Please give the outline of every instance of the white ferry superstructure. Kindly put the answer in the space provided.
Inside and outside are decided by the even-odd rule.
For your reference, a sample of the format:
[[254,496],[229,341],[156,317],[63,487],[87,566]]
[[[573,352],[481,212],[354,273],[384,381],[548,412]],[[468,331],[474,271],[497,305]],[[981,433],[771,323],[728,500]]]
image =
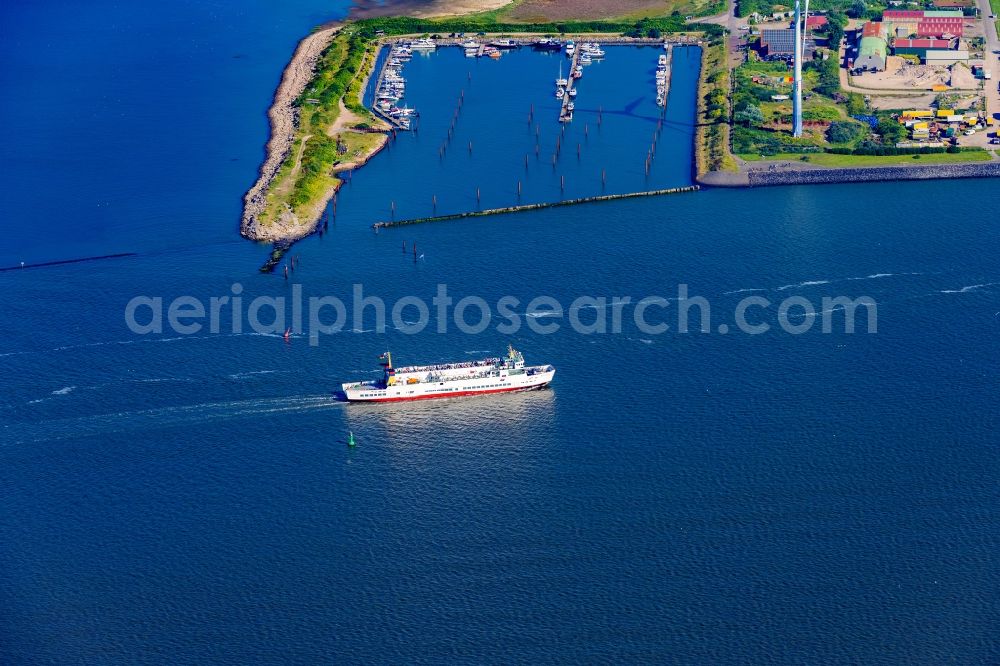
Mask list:
[[476,395],[541,389],[551,384],[556,370],[552,365],[526,366],[522,353],[509,346],[507,356],[475,361],[421,366],[393,367],[391,353],[387,352],[379,358],[384,369],[382,378],[377,380],[342,384],[343,397],[352,402],[392,402],[439,398],[449,398]]

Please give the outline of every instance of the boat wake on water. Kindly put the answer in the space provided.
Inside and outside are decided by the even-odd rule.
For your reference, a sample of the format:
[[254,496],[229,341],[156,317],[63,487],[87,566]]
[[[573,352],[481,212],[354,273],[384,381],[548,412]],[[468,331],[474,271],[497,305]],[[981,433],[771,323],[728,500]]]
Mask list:
[[974,284],[955,289],[941,290],[936,293],[945,294],[958,294],[967,293],[983,289],[984,288],[1000,284],[997,282],[990,282],[988,283]]
[[79,437],[82,431],[92,435],[104,435],[121,432],[144,431],[270,414],[303,412],[343,407],[342,403],[330,395],[302,395],[289,397],[252,399],[176,406],[92,415],[74,418],[45,420],[29,424],[9,424],[6,428],[7,434],[16,442],[45,441]]

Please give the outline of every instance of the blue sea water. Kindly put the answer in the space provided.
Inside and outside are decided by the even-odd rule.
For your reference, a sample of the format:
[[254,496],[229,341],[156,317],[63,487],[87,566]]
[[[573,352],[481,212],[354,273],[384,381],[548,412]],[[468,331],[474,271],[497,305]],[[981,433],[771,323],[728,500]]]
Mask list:
[[[289,282],[256,271],[270,249],[238,239],[240,199],[260,164],[269,98],[297,38],[345,8],[318,3],[178,3],[149,6],[110,2],[97,5],[6,3],[1,40],[4,150],[2,266],[129,251],[137,257],[0,273],[0,388],[0,660],[4,663],[565,662],[982,664],[998,662],[1000,502],[996,396],[1000,325],[994,182],[970,181],[718,190],[371,232],[375,220],[427,214],[437,193],[440,213],[475,208],[514,203],[520,178],[525,202],[601,193],[600,169],[610,192],[689,184],[696,52],[678,51],[669,106],[649,178],[642,167],[657,124],[652,85],[654,49],[614,49],[581,80],[577,119],[561,136],[551,94],[560,59],[522,51],[493,61],[467,61],[451,49],[409,63],[407,102],[420,110],[419,132],[401,136],[342,188],[330,232],[295,245],[299,266]],[[711,333],[643,334],[627,321],[621,334],[581,335],[563,324],[554,334],[482,332],[373,333],[374,317],[319,341],[243,333],[135,335],[124,325],[124,307],[133,296],[231,296],[237,282],[245,295],[335,295],[350,303],[355,284],[391,303],[407,295],[430,299],[442,283],[452,295],[500,299],[675,296],[680,283],[712,304]],[[378,354],[390,347],[400,364],[495,355],[509,342],[559,369],[552,389],[536,393],[380,407],[346,405],[331,398],[339,382],[372,377]],[[773,328],[765,334],[717,333],[743,297],[756,294],[776,303],[788,296],[870,296],[878,302],[878,332],[786,334],[772,309],[756,313]],[[446,156],[438,154],[462,91],[465,100]]]

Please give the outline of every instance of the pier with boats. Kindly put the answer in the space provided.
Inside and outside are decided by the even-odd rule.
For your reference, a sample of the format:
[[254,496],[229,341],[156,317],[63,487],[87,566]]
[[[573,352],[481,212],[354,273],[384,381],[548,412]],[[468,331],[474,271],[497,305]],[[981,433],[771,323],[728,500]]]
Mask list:
[[374,112],[397,129],[409,130],[415,111],[400,103],[404,95],[406,82],[402,75],[402,68],[415,52],[433,51],[440,47],[453,46],[463,49],[466,57],[500,59],[505,52],[525,47],[544,52],[564,52],[569,62],[564,73],[562,63],[555,82],[555,97],[560,101],[559,122],[565,123],[573,120],[579,81],[584,75],[584,68],[607,55],[601,45],[662,45],[665,52],[659,57],[655,77],[656,101],[658,106],[665,107],[670,85],[670,70],[673,42],[650,39],[602,36],[577,43],[571,39],[560,40],[552,38],[525,39],[503,38],[478,40],[460,35],[444,38],[423,38],[386,44],[390,51],[379,73],[376,84]]
[[422,39],[407,43],[400,43],[389,46],[389,52],[376,80],[375,93],[372,109],[375,114],[397,129],[406,130],[411,129],[411,119],[417,113],[406,105],[398,106],[404,95],[406,82],[401,73],[405,63],[411,59],[414,50],[432,50],[438,48],[434,40]]

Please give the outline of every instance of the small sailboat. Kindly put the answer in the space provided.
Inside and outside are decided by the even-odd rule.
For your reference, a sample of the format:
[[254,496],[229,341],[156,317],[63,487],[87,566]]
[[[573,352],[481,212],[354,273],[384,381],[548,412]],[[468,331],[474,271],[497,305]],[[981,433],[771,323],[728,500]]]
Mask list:
[[575,88],[571,88],[568,93],[571,98],[575,98],[577,96],[578,90]]
[[558,87],[556,91],[555,96],[557,99],[563,99],[565,95],[565,91],[562,87]]

